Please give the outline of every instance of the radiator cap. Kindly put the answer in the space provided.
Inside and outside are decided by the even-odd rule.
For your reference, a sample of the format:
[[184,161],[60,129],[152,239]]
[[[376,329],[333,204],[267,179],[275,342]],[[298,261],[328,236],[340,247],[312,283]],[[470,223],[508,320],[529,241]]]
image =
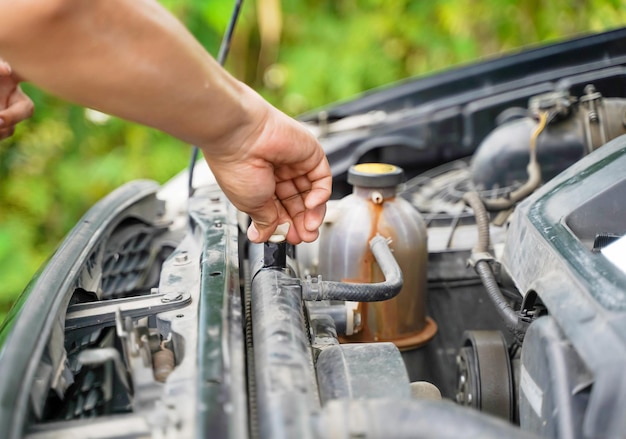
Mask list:
[[405,177],[403,169],[394,165],[381,163],[363,163],[354,165],[349,168],[347,182],[354,186],[376,188],[384,188],[397,186],[405,181]]

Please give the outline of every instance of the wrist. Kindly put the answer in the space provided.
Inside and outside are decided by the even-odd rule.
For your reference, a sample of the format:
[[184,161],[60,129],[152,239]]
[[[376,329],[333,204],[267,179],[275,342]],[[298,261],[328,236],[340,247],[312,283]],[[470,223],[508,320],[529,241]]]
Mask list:
[[220,160],[238,159],[245,153],[250,144],[254,143],[261,135],[266,122],[273,108],[254,91],[246,85],[238,81],[232,86],[232,95],[229,103],[220,116],[221,123],[211,122],[211,130],[199,146],[207,159],[219,157]]

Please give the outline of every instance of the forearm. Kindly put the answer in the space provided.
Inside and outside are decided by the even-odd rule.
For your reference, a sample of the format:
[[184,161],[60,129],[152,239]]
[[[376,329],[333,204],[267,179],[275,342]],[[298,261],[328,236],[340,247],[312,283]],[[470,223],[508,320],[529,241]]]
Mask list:
[[0,0],[0,54],[19,76],[65,99],[162,130],[201,148],[219,184],[235,206],[250,215],[253,222],[248,235],[255,242],[267,241],[277,225],[286,222],[291,224],[287,239],[293,243],[315,240],[331,190],[330,169],[321,145],[299,124],[271,106],[250,89],[230,76],[214,61],[181,24],[154,0]]
[[260,117],[252,118],[251,112],[266,111],[263,102],[252,92],[221,69],[184,27],[154,0],[0,0],[0,56],[6,59],[20,76],[67,100],[157,128],[183,140],[200,146],[206,151],[223,153],[220,149],[230,146],[222,140],[234,130],[258,122]]

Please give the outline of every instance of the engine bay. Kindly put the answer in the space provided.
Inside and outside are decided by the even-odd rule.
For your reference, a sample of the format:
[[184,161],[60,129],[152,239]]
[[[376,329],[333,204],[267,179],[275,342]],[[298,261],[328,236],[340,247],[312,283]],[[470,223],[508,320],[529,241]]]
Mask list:
[[[205,165],[197,165],[191,197],[185,197],[188,175],[184,172],[163,186],[147,181],[133,181],[108,196],[86,214],[25,293],[24,305],[3,326],[4,356],[21,366],[19,377],[0,385],[5,402],[0,419],[10,437],[176,438],[193,437],[269,438],[506,437],[620,437],[625,429],[626,383],[622,372],[626,362],[626,249],[626,92],[622,72],[626,54],[605,59],[597,53],[626,38],[624,29],[607,37],[589,37],[561,46],[558,58],[550,48],[398,86],[303,116],[302,120],[325,146],[334,175],[333,197],[317,242],[295,246],[282,242],[251,244],[245,237],[247,219],[228,202]],[[571,53],[578,53],[579,68],[558,64]],[[513,73],[519,65],[530,66],[525,74]],[[462,81],[468,88],[453,90]]]

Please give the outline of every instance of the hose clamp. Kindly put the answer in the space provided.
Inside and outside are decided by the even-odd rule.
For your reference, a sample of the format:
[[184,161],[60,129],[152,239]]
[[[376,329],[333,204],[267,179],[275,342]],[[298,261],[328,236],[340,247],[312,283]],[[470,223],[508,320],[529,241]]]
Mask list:
[[302,283],[302,292],[303,300],[312,301],[319,300],[323,300],[323,287],[322,276],[320,275],[314,278],[309,275],[307,275],[305,279]]
[[467,262],[468,262],[468,266],[475,268],[475,267],[479,262],[484,261],[490,264],[492,264],[496,262],[494,257],[488,252],[472,252]]

